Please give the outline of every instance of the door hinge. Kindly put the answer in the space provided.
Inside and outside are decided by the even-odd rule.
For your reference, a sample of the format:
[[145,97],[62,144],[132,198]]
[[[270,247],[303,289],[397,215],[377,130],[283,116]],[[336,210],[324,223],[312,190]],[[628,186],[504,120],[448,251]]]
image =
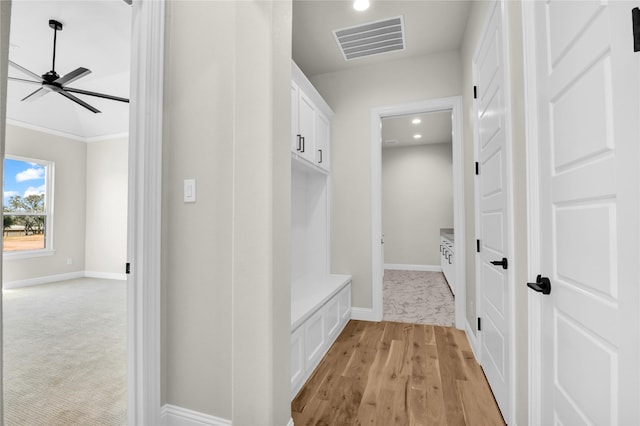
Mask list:
[[480,251],[480,241],[478,238],[476,241],[476,245],[477,253],[481,252]]
[[473,95],[474,99],[477,99],[477,86],[474,85],[473,88]]
[[130,274],[130,268],[131,264],[128,262],[127,261],[125,268],[125,272],[126,274]]
[[640,52],[640,8],[636,7],[632,9],[632,24],[633,28],[634,48],[634,52]]
[[479,175],[479,162],[475,162],[475,175]]
[[480,331],[482,330],[481,323],[481,319],[479,316],[477,319],[477,330]]

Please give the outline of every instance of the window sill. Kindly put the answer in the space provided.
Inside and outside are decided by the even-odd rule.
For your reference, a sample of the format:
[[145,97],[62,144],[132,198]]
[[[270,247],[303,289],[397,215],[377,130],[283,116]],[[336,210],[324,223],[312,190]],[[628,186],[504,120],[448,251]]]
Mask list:
[[52,256],[56,251],[52,249],[40,249],[38,250],[29,250],[19,251],[3,252],[3,259],[5,260],[24,259],[31,258],[48,256]]

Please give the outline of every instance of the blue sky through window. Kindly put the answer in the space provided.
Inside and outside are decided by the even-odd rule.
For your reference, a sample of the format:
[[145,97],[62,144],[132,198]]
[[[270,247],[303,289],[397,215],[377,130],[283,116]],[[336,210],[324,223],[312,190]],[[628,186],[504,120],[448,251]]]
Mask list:
[[4,196],[3,200],[5,207],[10,197],[17,195],[24,197],[34,194],[45,194],[45,167],[41,165],[31,162],[5,158],[4,163]]

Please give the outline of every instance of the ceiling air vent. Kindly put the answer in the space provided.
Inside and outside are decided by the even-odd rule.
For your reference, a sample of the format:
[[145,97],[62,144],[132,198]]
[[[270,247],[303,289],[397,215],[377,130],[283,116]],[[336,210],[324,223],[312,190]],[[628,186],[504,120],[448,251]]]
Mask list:
[[338,30],[334,30],[334,35],[346,60],[350,60],[405,49],[405,44],[403,16],[393,18],[369,23],[353,27]]

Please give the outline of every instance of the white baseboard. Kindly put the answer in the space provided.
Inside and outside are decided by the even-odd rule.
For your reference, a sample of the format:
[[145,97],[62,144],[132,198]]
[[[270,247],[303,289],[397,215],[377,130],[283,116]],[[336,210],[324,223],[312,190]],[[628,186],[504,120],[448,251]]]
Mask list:
[[2,288],[7,289],[11,289],[27,287],[62,281],[67,280],[86,277],[93,278],[119,280],[127,280],[126,274],[89,271],[77,271],[75,272],[52,275],[21,280],[10,281],[2,283]]
[[477,346],[477,342],[476,337],[473,331],[473,327],[470,325],[468,321],[466,321],[465,333],[469,342],[473,352],[476,359],[477,360],[479,359],[478,355]]
[[73,272],[46,276],[28,279],[4,282],[2,284],[2,288],[7,289],[11,289],[27,287],[50,283],[72,279],[85,277],[85,271],[77,271]]
[[176,406],[168,404],[165,404],[161,409],[161,421],[163,426],[231,426],[232,424],[231,420],[225,419]]
[[384,263],[384,270],[395,270],[418,271],[441,272],[443,271],[440,265],[425,265],[403,264],[390,264]]
[[108,279],[117,280],[126,280],[127,278],[126,274],[124,273],[99,272],[95,271],[85,271],[85,275],[83,276],[90,278]]
[[352,307],[351,312],[351,319],[356,320],[368,321],[377,322],[381,320],[375,315],[375,311],[371,308],[366,308]]

